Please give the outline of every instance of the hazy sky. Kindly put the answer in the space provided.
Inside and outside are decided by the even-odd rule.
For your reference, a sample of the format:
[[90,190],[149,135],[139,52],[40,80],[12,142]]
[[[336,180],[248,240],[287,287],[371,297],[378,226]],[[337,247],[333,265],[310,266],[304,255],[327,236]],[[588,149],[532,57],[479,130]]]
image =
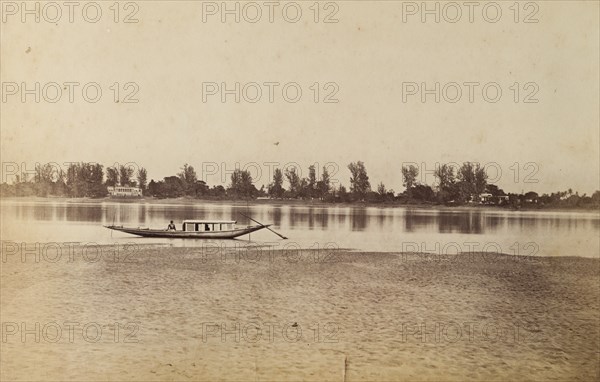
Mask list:
[[[68,21],[68,9],[63,7],[61,20],[47,23],[57,12],[48,8],[37,24],[31,16],[21,23],[21,10],[3,9],[1,44],[1,159],[3,163],[90,161],[106,164],[133,162],[148,169],[150,178],[158,179],[177,172],[184,162],[192,164],[201,176],[203,163],[226,163],[227,170],[253,162],[261,165],[263,173],[256,185],[267,184],[268,162],[299,163],[306,170],[309,164],[337,163],[339,170],[334,177],[348,185],[348,162],[364,160],[374,189],[380,180],[397,191],[403,190],[400,169],[404,162],[420,162],[431,171],[436,163],[474,161],[491,165],[491,176],[499,167],[503,172],[497,184],[510,193],[531,190],[547,192],[572,188],[589,194],[600,187],[599,140],[599,4],[591,1],[538,2],[539,9],[520,9],[517,24],[511,2],[499,2],[503,14],[495,24],[484,20],[481,7],[475,8],[471,24],[465,7],[458,23],[445,22],[456,14],[449,8],[437,24],[430,15],[424,24],[403,2],[337,2],[320,6],[317,24],[311,2],[297,2],[303,13],[298,23],[287,22],[282,16],[284,2],[274,9],[274,23],[269,22],[268,8],[261,5],[262,17],[255,23],[247,22],[256,12],[240,3],[241,17],[239,24],[231,16],[222,24],[220,13],[209,15],[220,3],[148,1],[137,3],[136,23],[115,23],[111,2],[101,2],[102,16],[97,23],[85,22],[80,8],[75,9],[73,24]],[[241,102],[236,104],[233,93],[221,103],[221,93],[209,95],[205,84],[213,82],[233,90],[240,83]],[[81,94],[84,83],[98,82],[103,94],[97,103],[87,102]],[[282,87],[291,82],[302,88],[302,97],[295,103],[283,99]],[[425,83],[429,90],[440,84],[440,103],[430,93],[423,103],[420,92],[408,83]],[[22,81],[31,90],[40,82],[40,103],[32,93],[22,102]],[[496,103],[484,99],[481,88],[489,82],[487,97],[494,98],[497,87],[503,92]],[[134,87],[123,88],[129,82],[137,84],[136,103],[123,102]],[[72,104],[64,82],[78,82]],[[260,84],[262,95],[255,104],[243,99],[256,97],[254,82]],[[52,104],[56,89],[50,82],[62,84],[62,98]],[[113,83],[119,83],[119,102],[115,104]],[[269,102],[269,83],[275,82],[273,103]],[[465,83],[475,83],[472,103]],[[523,23],[524,18],[533,12],[537,23]],[[322,102],[334,90],[337,103]],[[120,9],[119,21],[136,8]],[[337,23],[321,22],[334,11]],[[215,174],[207,179],[209,184],[222,183]],[[295,17],[295,7],[287,7],[287,18]],[[95,17],[95,9],[87,9],[88,19]],[[295,87],[289,86],[287,95],[294,98]],[[94,87],[88,87],[88,96],[94,97]],[[494,18],[494,9],[488,10],[487,18]],[[462,94],[458,96],[454,84],[459,84]],[[315,103],[315,82],[320,90]],[[538,103],[524,103],[528,97]]]

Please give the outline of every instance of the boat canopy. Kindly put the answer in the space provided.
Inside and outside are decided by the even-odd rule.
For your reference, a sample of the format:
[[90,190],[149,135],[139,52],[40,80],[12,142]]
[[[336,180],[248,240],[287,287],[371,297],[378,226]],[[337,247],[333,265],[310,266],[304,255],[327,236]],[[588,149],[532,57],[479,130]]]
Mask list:
[[200,224],[235,224],[238,222],[237,221],[217,220],[183,220],[182,222],[183,224],[187,223]]

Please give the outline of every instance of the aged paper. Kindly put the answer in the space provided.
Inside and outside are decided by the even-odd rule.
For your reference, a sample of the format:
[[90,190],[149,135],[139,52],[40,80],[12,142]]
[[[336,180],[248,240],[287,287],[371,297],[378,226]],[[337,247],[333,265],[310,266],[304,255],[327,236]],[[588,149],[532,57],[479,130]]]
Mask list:
[[600,4],[596,1],[201,1],[188,0],[0,1],[1,264],[0,319],[2,325],[0,380],[262,380],[266,381],[497,380],[598,380],[599,372],[600,94]]

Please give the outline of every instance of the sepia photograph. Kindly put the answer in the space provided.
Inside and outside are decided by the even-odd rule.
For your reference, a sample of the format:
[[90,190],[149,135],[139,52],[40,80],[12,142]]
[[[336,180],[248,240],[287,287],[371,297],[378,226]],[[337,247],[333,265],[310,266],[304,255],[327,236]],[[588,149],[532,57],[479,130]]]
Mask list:
[[143,381],[309,381],[600,381],[600,0],[397,1],[387,0],[204,1],[200,0],[0,0],[0,381],[138,382]]

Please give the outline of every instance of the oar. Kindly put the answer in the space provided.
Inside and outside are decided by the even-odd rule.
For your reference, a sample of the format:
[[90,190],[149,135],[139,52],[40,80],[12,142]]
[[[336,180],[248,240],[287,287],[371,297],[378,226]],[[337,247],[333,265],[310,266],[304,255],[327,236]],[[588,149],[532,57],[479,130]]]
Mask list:
[[241,215],[251,220],[265,228],[274,233],[283,239],[288,239],[288,238],[280,234],[259,222],[248,216],[242,213],[238,213]]

